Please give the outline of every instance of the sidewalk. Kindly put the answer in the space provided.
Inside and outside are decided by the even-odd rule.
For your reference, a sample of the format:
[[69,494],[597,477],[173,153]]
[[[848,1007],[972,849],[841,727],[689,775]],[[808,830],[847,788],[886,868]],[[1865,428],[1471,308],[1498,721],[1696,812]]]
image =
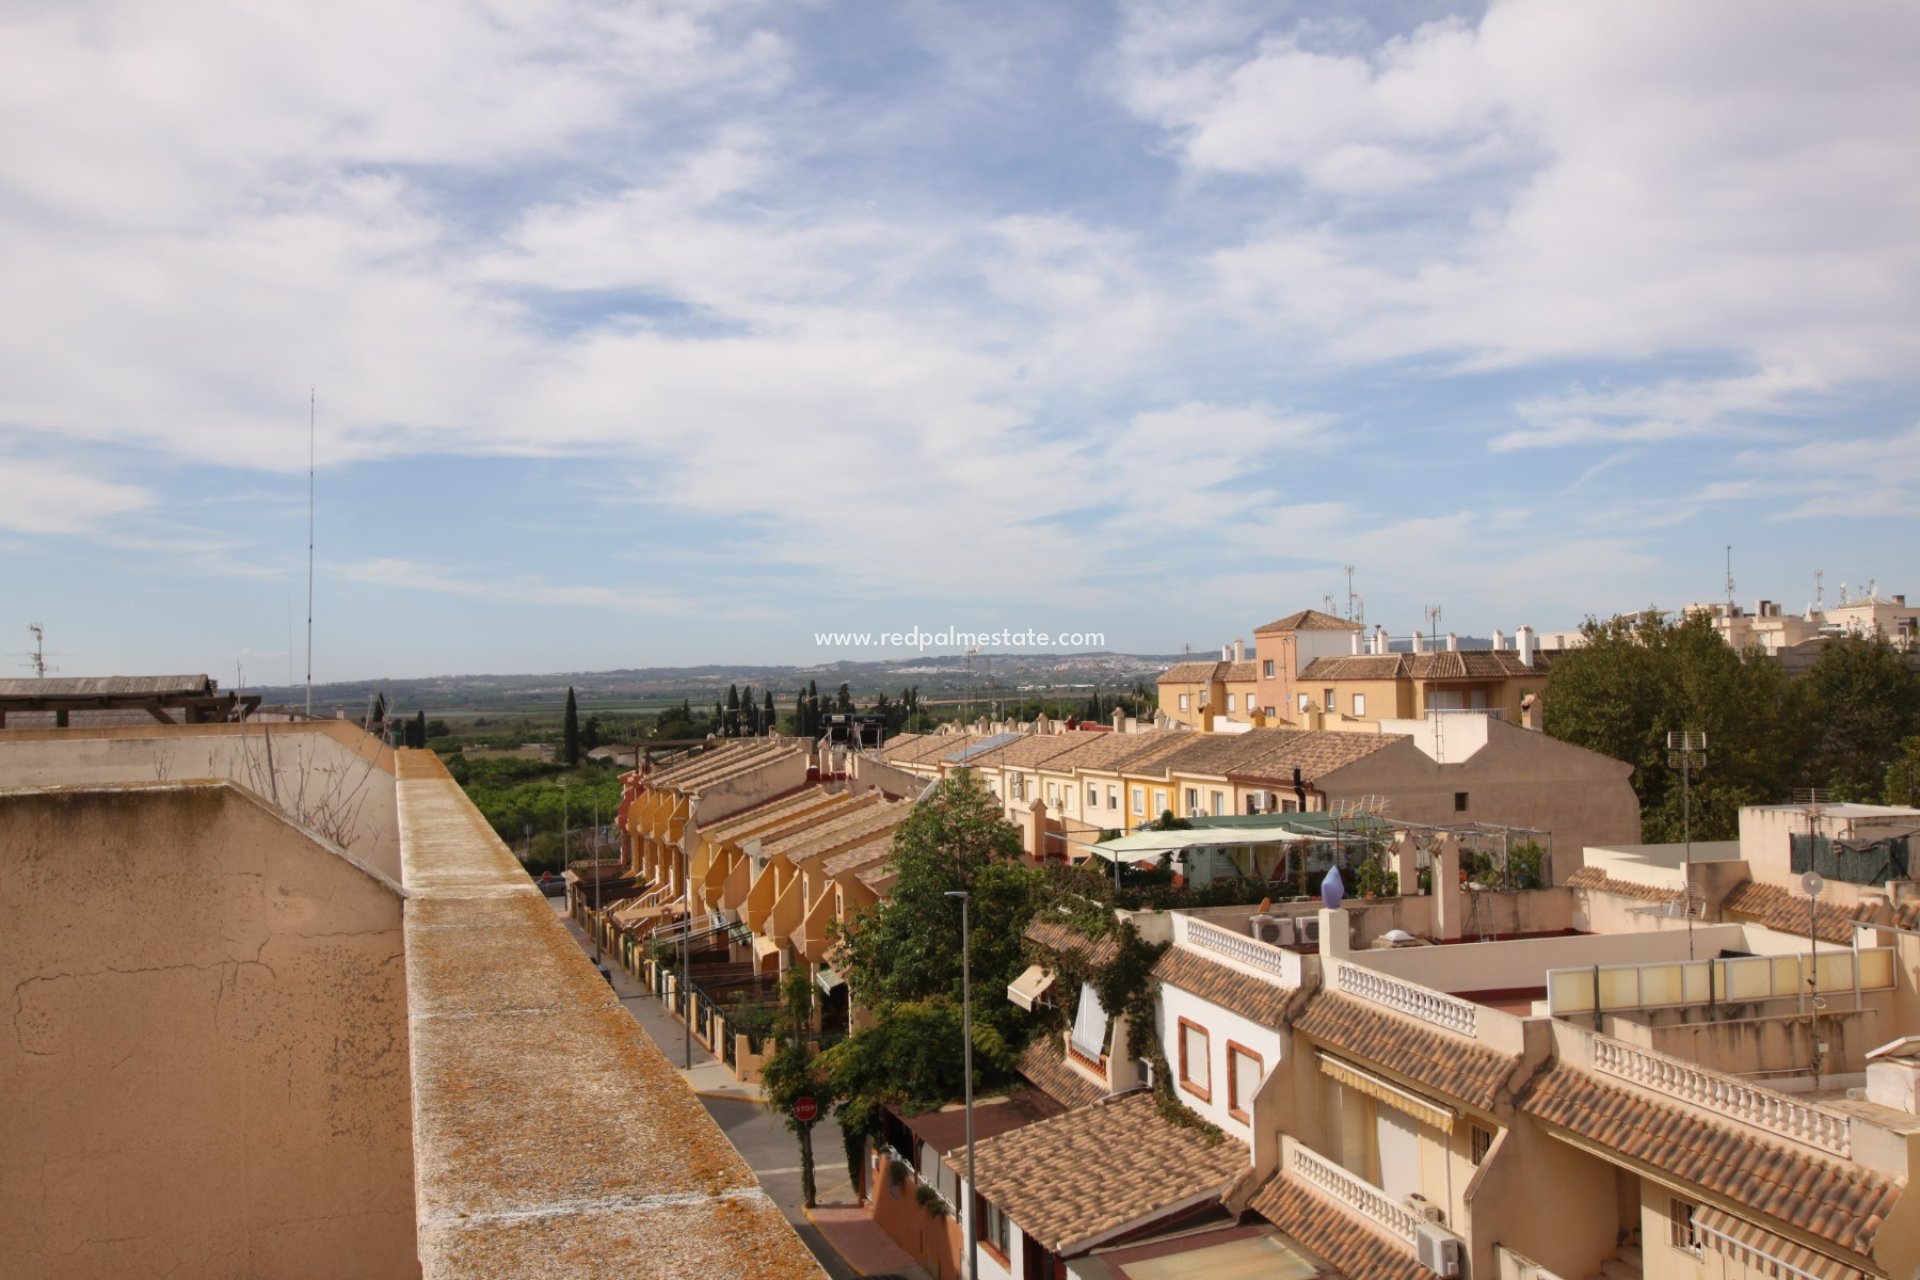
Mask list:
[[[608,957],[602,957],[616,995],[643,1030],[678,1069],[792,1223],[832,1279],[897,1273],[913,1280],[931,1280],[928,1274],[870,1218],[860,1203],[848,1178],[838,1126],[825,1119],[814,1130],[816,1206],[808,1210],[800,1203],[794,1141],[784,1124],[764,1108],[764,1095],[758,1085],[741,1082],[695,1039],[691,1046],[692,1068],[687,1068],[685,1026],[658,999]],[[586,954],[592,955],[592,944],[577,924],[564,915],[564,902],[555,902],[555,910]]]

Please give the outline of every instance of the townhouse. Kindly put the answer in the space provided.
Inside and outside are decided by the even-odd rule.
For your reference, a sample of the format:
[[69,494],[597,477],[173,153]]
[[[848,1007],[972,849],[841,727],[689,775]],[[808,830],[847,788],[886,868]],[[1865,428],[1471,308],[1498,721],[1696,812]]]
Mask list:
[[1247,657],[1243,641],[1237,640],[1223,649],[1220,661],[1190,661],[1177,664],[1157,678],[1158,704],[1166,722],[1183,727],[1210,731],[1223,724],[1248,725],[1256,723],[1255,714],[1258,709],[1257,663]]

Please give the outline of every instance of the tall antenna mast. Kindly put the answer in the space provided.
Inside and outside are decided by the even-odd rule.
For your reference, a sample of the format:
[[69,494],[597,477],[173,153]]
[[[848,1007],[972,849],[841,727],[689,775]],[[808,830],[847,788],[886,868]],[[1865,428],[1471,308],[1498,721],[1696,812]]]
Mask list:
[[44,629],[41,623],[29,623],[29,629],[34,638],[35,648],[30,658],[30,664],[37,679],[45,677],[46,667],[44,656]]
[[1735,582],[1732,565],[1732,545],[1727,545],[1726,550],[1726,560],[1727,570],[1725,584],[1727,608],[1727,613],[1730,618],[1734,615],[1735,605]]
[[315,427],[317,398],[314,388],[310,386],[309,459],[309,554],[305,714],[308,719],[312,719],[312,660],[313,638],[314,572]]
[[1356,621],[1355,608],[1356,598],[1353,587],[1353,581],[1355,570],[1355,565],[1349,564],[1344,567],[1347,580],[1346,619],[1350,621]]
[[1437,645],[1438,641],[1438,627],[1442,614],[1442,606],[1438,604],[1432,604],[1425,607],[1425,613],[1429,623],[1430,637],[1431,642]]
[[1824,574],[1822,570],[1816,570],[1814,574],[1815,591],[1814,612],[1824,612],[1824,593],[1823,580]]

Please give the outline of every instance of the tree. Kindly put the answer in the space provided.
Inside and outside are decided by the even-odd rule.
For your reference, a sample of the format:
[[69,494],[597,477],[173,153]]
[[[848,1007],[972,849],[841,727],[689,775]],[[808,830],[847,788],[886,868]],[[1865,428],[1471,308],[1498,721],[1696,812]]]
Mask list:
[[835,707],[837,712],[845,714],[852,713],[855,709],[854,701],[848,683],[843,682],[839,687],[835,699]]
[[424,748],[427,741],[427,723],[424,710],[420,710],[412,720],[406,725],[406,746],[413,748]]
[[1903,740],[1898,754],[1889,765],[1884,781],[1883,801],[1887,804],[1920,807],[1920,734]]
[[728,737],[738,736],[740,731],[740,713],[741,701],[738,686],[730,683],[726,697],[724,716],[722,720],[722,735]]
[[603,727],[599,715],[590,715],[580,730],[580,744],[583,751],[591,752],[602,744]]
[[815,1032],[813,980],[805,967],[795,967],[781,983],[782,1007],[774,1022],[775,1046],[761,1067],[761,1084],[767,1105],[799,1139],[803,1201],[809,1209],[816,1203],[812,1131],[817,1119],[802,1122],[793,1115],[794,1102],[803,1097],[814,1098],[824,1112],[833,1095],[826,1074],[818,1067],[812,1043]]
[[452,733],[451,727],[447,721],[435,718],[426,722],[426,735],[429,740],[439,738],[450,737]]
[[764,694],[764,703],[762,711],[762,724],[766,733],[771,734],[775,732],[777,724],[777,714],[773,696],[769,688]]
[[1805,677],[1806,705],[1817,734],[1812,745],[1811,784],[1828,788],[1839,801],[1869,801],[1883,791],[1889,767],[1900,752],[1903,740],[1920,733],[1920,676],[1883,636],[1850,636],[1833,639],[1822,650]]
[[1547,734],[1634,765],[1633,783],[1642,808],[1643,838],[1651,842],[1680,840],[1684,819],[1680,771],[1668,763],[1667,733],[1697,730],[1708,734],[1708,764],[1694,775],[1691,787],[1691,829],[1694,840],[1734,839],[1740,806],[1777,800],[1792,786],[1806,747],[1796,688],[1776,662],[1757,649],[1741,653],[1725,644],[1709,617],[1699,613],[1676,623],[1652,613],[1635,622],[1617,618],[1605,623],[1588,620],[1585,645],[1556,656],[1543,712]]
[[563,760],[570,767],[578,764],[581,750],[580,728],[574,687],[568,686],[563,722]]

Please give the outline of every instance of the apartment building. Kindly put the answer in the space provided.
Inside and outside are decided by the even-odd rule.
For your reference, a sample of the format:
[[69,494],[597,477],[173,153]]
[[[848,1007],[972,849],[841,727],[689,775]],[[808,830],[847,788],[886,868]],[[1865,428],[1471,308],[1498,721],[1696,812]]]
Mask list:
[[1250,725],[1255,723],[1259,695],[1258,664],[1247,657],[1244,642],[1237,640],[1223,648],[1220,661],[1190,661],[1177,664],[1157,678],[1158,702],[1165,721],[1185,727],[1210,731],[1225,725]]
[[1356,652],[1362,630],[1359,624],[1313,609],[1303,609],[1255,628],[1256,662],[1256,701],[1266,725],[1295,721],[1302,673],[1316,660]]
[[[1672,871],[1698,872],[1686,851],[1642,846],[1602,853],[1571,885],[1530,892],[1463,894],[1456,875],[1463,849],[1448,836],[1403,832],[1394,857],[1431,856],[1438,895],[1320,909],[1297,905],[1132,916],[1142,935],[1170,943],[1156,967],[1156,1031],[1176,1095],[1246,1162],[1224,1185],[1200,1180],[1190,1156],[1166,1138],[1174,1173],[1139,1193],[1133,1153],[1080,1147],[1073,1185],[1106,1183],[1147,1212],[1115,1223],[1116,1235],[1078,1234],[1061,1201],[1038,1190],[1051,1155],[1045,1133],[1122,1132],[1077,1102],[1063,1115],[981,1144],[1013,1167],[981,1178],[975,1213],[1008,1245],[1006,1274],[1126,1274],[1123,1259],[1151,1256],[1187,1275],[1228,1247],[1257,1251],[1266,1274],[1368,1277],[1497,1276],[1505,1280],[1908,1277],[1920,1270],[1920,1203],[1905,1195],[1920,1126],[1920,928],[1906,858],[1920,812],[1864,806],[1839,814],[1778,806],[1750,811],[1735,849],[1711,849],[1710,897],[1673,893]],[[1126,1105],[1142,1075],[1103,1071],[1092,1052],[1084,993],[1053,993],[1043,966],[1008,991],[1018,1003],[1051,997],[1070,1027],[1028,1052],[1027,1075],[1053,1096],[1100,1088],[1104,1108]],[[1764,920],[1738,906],[1753,886],[1779,890],[1807,862],[1824,874],[1837,911],[1808,906]]]

